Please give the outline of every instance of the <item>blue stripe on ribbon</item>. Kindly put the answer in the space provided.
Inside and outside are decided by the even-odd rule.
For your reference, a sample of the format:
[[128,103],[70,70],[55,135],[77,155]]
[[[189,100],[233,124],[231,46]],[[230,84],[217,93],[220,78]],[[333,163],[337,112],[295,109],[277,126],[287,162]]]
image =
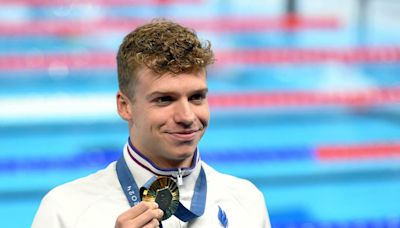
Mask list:
[[[188,209],[180,203],[174,215],[182,221],[187,222],[204,214],[207,192],[207,183],[205,173],[202,166],[200,172],[195,184],[195,188],[191,204],[190,210]],[[122,155],[118,161],[116,165],[116,170],[119,181],[122,189],[131,207],[135,206],[137,204],[141,201],[140,192],[138,187]],[[148,187],[156,178],[154,175],[145,185]]]

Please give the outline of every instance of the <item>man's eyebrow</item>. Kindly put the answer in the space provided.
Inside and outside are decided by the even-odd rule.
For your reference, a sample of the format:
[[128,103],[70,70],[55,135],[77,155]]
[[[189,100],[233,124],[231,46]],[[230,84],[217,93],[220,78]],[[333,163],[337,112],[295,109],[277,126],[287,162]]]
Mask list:
[[155,91],[151,93],[146,96],[147,99],[149,99],[160,96],[172,95],[174,94],[173,92],[165,91]]
[[194,89],[193,94],[200,93],[207,93],[208,92],[208,88],[204,88],[196,90],[195,91]]
[[[178,94],[177,92],[173,91],[154,91],[146,96],[146,99],[151,99],[155,97],[162,96],[172,96]],[[190,92],[192,94],[204,93],[208,93],[208,88],[200,88],[202,89],[197,89]]]

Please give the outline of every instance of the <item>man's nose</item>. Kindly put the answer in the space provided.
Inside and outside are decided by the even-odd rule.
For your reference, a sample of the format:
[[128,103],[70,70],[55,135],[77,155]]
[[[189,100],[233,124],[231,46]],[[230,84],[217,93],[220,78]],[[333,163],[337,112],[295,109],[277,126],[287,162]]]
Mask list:
[[176,104],[174,116],[174,121],[179,124],[186,126],[191,126],[193,123],[195,119],[195,114],[193,110],[193,108],[190,102],[185,100],[186,101],[181,101]]

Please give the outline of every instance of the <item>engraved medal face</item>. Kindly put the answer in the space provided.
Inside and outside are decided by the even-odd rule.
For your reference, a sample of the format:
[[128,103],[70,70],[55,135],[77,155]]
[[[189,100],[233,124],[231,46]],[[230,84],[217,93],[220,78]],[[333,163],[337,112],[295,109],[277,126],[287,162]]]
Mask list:
[[150,202],[156,202],[161,210],[163,210],[164,214],[162,220],[167,219],[174,214],[179,204],[179,190],[175,181],[169,177],[161,176],[156,179],[150,186],[150,187],[142,192],[142,200]]

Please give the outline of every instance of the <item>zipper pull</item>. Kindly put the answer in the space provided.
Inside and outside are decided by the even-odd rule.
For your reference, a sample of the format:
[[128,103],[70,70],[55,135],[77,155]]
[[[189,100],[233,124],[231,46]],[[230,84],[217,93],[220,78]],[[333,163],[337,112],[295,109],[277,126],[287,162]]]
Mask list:
[[182,170],[181,168],[178,168],[177,178],[178,186],[179,186],[183,185],[183,181]]

